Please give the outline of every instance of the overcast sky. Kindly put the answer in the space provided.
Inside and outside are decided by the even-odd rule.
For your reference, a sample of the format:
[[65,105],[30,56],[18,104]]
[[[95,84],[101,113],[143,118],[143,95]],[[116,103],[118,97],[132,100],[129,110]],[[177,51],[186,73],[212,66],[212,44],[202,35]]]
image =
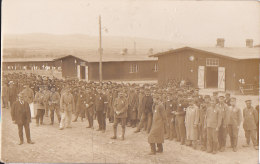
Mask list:
[[109,31],[103,35],[112,36],[125,36],[149,38],[170,41],[180,43],[198,45],[215,45],[216,38],[225,38],[225,44],[228,46],[245,46],[245,39],[250,38],[254,39],[255,44],[260,44],[260,3],[255,1],[223,1],[219,2],[215,1],[176,1],[164,0],[160,1],[156,0],[120,0],[116,1],[86,0],[3,0],[2,21],[2,32],[6,34],[37,33],[69,34],[74,33],[81,33],[91,35],[98,35],[98,15],[102,15],[102,23]]

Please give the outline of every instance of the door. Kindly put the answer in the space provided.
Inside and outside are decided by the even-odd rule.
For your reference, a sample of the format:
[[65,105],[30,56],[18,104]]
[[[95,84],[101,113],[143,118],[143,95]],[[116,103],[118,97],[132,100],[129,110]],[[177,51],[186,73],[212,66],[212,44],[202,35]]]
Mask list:
[[225,67],[218,67],[218,89],[221,90],[225,91]]
[[204,80],[205,66],[199,66],[198,69],[198,88],[204,88]]
[[85,80],[88,81],[88,66],[85,66]]
[[77,78],[80,79],[80,65],[77,65]]

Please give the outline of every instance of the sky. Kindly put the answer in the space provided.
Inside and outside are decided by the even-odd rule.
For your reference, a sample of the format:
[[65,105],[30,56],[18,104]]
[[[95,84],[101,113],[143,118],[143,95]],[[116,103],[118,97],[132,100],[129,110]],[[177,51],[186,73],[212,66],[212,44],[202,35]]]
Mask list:
[[[260,44],[260,3],[256,1],[190,1],[150,0],[55,0],[2,0],[2,34],[9,34],[40,33],[63,34],[84,34],[98,36],[98,18],[101,14],[102,22],[102,28],[105,36],[124,36],[148,38],[169,41],[174,43],[189,44],[198,46],[215,45],[217,38],[225,38],[225,45],[230,46],[245,46],[245,40],[249,38],[254,40],[254,44]],[[109,32],[104,32],[105,27]]]

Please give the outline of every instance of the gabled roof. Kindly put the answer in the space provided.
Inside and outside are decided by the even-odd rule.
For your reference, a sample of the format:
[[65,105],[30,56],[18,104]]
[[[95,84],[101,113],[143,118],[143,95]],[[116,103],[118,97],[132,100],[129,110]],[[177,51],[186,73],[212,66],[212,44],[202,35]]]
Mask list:
[[183,48],[179,48],[171,50],[164,52],[159,53],[149,56],[152,57],[156,57],[164,55],[166,55],[178,52],[185,51],[189,50],[203,53],[207,53],[218,56],[235,60],[244,59],[259,59],[260,57],[260,48],[232,48],[226,47],[222,48],[216,47],[203,47],[199,48],[185,47],[181,47]]
[[53,61],[61,60],[69,57],[72,57],[77,59],[80,60],[87,62],[87,61],[76,56],[72,55],[67,55],[57,58],[53,59]]

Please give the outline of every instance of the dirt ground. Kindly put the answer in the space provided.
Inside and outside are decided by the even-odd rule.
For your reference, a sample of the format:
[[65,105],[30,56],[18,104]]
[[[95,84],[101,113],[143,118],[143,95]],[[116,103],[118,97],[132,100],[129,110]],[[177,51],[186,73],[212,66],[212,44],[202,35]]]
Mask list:
[[[184,146],[178,142],[174,141],[165,140],[163,153],[153,156],[147,155],[150,150],[149,144],[147,142],[147,134],[143,131],[137,134],[133,132],[135,129],[127,127],[126,132],[126,141],[116,140],[111,140],[110,138],[113,134],[112,124],[107,123],[107,131],[103,133],[96,131],[97,127],[97,121],[94,122],[95,128],[94,130],[85,128],[88,124],[86,119],[82,123],[79,118],[77,122],[73,123],[71,129],[66,129],[62,131],[58,130],[57,118],[55,118],[55,125],[51,126],[49,117],[45,117],[44,120],[45,125],[36,127],[35,118],[30,125],[31,129],[31,137],[35,144],[31,145],[26,143],[22,145],[18,145],[19,139],[17,125],[13,124],[12,123],[9,109],[2,109],[2,161],[7,162],[21,162],[26,163],[31,162],[35,163],[39,162],[43,163],[71,163],[75,162],[82,163],[137,163],[141,164],[146,163],[161,163],[165,164],[170,163],[181,163],[188,164],[195,163],[236,164],[254,164],[258,163],[258,151],[254,150],[251,142],[251,147],[243,148],[242,146],[245,142],[244,132],[242,126],[240,127],[238,143],[238,152],[233,152],[231,148],[227,148],[225,152],[218,152],[215,156],[199,150],[194,150],[190,147]],[[258,96],[236,96],[239,100],[238,105],[245,108],[244,100],[251,97],[254,106],[258,104]],[[118,130],[119,135],[121,135],[121,128],[119,125]],[[228,136],[227,141],[227,146],[230,145]]]

